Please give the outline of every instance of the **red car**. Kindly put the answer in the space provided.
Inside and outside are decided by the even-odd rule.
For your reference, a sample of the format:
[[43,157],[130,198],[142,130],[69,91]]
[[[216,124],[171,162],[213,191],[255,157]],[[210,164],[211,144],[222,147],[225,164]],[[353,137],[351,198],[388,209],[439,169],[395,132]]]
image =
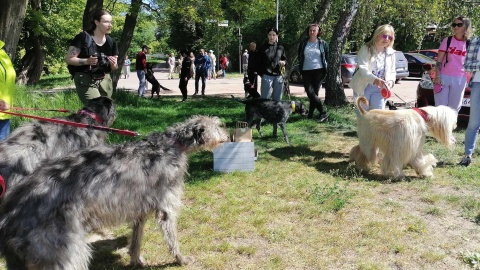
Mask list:
[[[422,107],[430,105],[431,106],[435,106],[434,96],[433,89],[433,79],[435,76],[435,72],[431,71],[428,76],[423,76],[417,88],[417,96],[416,107]],[[469,116],[470,112],[470,88],[467,86],[465,90],[462,102],[462,106],[459,112],[458,116],[459,120],[463,120],[468,121]],[[428,64],[424,65],[424,70],[427,72],[431,70],[432,66]],[[470,73],[466,73],[468,74],[467,81],[471,80],[470,79]]]

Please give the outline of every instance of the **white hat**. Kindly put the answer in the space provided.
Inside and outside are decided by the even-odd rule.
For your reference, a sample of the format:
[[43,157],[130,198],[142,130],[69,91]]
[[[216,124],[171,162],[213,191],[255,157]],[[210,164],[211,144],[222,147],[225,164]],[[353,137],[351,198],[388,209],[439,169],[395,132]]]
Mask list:
[[210,54],[211,53],[215,52],[213,50],[209,50]]

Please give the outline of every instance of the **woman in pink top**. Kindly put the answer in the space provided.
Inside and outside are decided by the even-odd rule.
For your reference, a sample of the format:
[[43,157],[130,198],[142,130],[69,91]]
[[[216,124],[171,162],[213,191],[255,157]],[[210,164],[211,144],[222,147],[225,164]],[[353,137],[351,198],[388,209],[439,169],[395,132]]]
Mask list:
[[436,106],[445,105],[450,107],[458,112],[461,107],[461,103],[466,85],[467,77],[463,66],[466,55],[467,47],[467,41],[472,35],[472,28],[470,19],[462,16],[457,16],[451,25],[453,32],[453,36],[445,38],[440,45],[437,61],[437,69],[436,76],[434,80],[434,84],[442,86],[437,89],[440,91],[435,91],[434,97]]

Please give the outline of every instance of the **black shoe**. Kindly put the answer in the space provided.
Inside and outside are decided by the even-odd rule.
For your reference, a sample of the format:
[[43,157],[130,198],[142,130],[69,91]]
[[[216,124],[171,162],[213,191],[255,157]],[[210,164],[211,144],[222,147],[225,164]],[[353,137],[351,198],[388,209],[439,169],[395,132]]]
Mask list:
[[313,115],[310,115],[310,113],[307,117],[307,119],[313,119]]
[[317,121],[319,122],[323,122],[328,118],[328,114],[325,112],[321,114]]
[[192,95],[195,96],[199,94],[196,92]]
[[205,93],[202,93],[202,96],[205,96]]
[[470,165],[471,161],[471,157],[466,156],[464,157],[463,157],[461,161],[458,164],[458,165],[467,167],[468,166]]
[[188,100],[185,98],[180,101],[182,102],[186,102]]

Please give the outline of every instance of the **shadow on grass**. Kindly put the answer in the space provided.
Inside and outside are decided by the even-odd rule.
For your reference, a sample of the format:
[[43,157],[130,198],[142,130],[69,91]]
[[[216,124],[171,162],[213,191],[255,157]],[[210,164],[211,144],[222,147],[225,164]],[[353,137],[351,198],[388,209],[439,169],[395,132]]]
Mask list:
[[120,254],[115,254],[114,251],[129,246],[128,237],[124,236],[113,239],[103,240],[97,241],[92,244],[93,251],[93,257],[91,261],[89,269],[92,270],[109,270],[116,269],[120,270],[143,269],[149,270],[158,269],[166,269],[172,267],[176,267],[180,266],[176,263],[166,263],[161,265],[157,265],[142,267],[136,267],[128,265],[125,265],[120,262],[121,258]]
[[[376,173],[357,169],[353,162],[348,162],[349,155],[341,152],[330,152],[316,151],[312,150],[306,146],[301,146],[295,147],[291,146],[289,147],[285,147],[277,148],[267,152],[269,154],[281,160],[288,160],[294,157],[296,157],[298,161],[308,166],[314,167],[318,172],[329,174],[335,177],[338,177],[345,180],[362,181],[373,181],[381,183],[393,183],[401,181],[410,181],[419,179],[419,177],[415,177],[407,176],[401,179],[394,179],[388,178]],[[335,162],[329,161],[329,159],[339,159],[343,161]],[[311,157],[315,157],[312,161]]]

